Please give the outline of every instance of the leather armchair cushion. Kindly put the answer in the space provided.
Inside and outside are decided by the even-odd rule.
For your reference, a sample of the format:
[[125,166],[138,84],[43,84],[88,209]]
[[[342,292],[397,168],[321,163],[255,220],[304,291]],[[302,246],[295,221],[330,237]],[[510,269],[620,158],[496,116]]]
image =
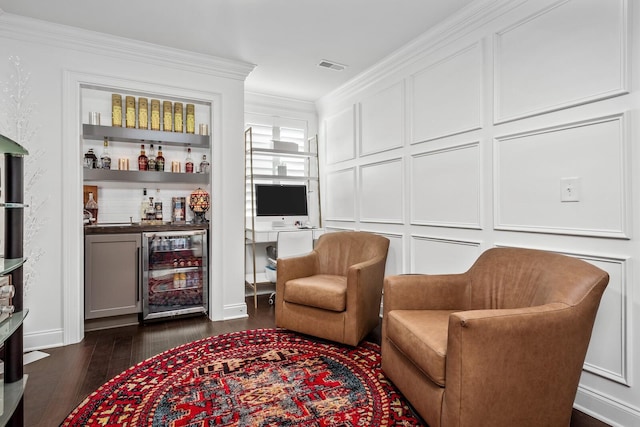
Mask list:
[[432,381],[441,387],[445,387],[445,374],[449,317],[456,310],[393,310],[388,313],[387,326],[387,338]]
[[285,283],[284,294],[284,301],[297,304],[338,312],[342,312],[346,310],[347,290],[347,277],[334,275],[321,274],[312,276],[294,279],[290,280]]

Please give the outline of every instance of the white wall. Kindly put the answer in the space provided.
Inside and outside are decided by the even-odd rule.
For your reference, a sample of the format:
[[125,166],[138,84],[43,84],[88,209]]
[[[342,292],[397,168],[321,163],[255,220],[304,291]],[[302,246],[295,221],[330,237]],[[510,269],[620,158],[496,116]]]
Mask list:
[[[40,253],[36,263],[31,259],[35,274],[25,294],[25,306],[30,311],[25,323],[24,335],[25,349],[46,348],[80,341],[83,334],[83,271],[81,141],[80,86],[94,83],[102,86],[144,91],[177,97],[184,96],[213,101],[211,117],[212,150],[211,273],[210,318],[219,319],[245,316],[243,256],[243,148],[244,78],[253,69],[252,65],[165,48],[5,14],[0,11],[0,80],[10,93],[16,89],[11,84],[17,72],[11,57],[20,57],[20,69],[28,76],[28,103],[35,106],[25,125],[34,132],[27,144],[31,171],[38,171],[37,183],[26,196],[33,206],[39,206],[37,222],[41,225],[33,237],[32,245]],[[1,112],[3,131],[10,135],[15,124],[5,103]],[[0,92],[0,98],[6,97],[7,92]]]
[[[640,369],[637,351],[640,335],[640,286],[636,270],[640,249],[636,235],[640,210],[640,161],[637,151],[640,98],[634,89],[638,84],[638,51],[629,47],[638,45],[640,10],[635,2],[620,0],[531,1],[479,1],[388,57],[342,87],[318,100],[324,195],[323,206],[325,226],[330,229],[358,229],[384,234],[392,239],[386,274],[464,272],[484,250],[496,246],[516,246],[551,250],[584,259],[609,272],[611,279],[600,307],[575,407],[608,423],[621,426],[640,425]],[[573,179],[579,192],[577,202],[561,202],[561,184],[565,178]]]

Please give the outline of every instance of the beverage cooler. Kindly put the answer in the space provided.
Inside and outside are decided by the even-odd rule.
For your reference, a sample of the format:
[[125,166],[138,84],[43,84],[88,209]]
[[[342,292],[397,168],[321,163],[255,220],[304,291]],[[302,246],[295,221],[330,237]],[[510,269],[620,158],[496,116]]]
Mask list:
[[208,312],[208,271],[207,230],[192,230],[185,231],[149,232],[143,233],[143,320],[150,320],[159,318],[185,314],[204,313]]

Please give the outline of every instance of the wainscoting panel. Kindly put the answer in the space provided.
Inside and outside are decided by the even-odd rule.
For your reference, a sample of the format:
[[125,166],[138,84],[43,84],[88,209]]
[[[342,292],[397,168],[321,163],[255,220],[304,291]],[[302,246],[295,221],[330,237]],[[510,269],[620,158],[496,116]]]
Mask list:
[[[385,233],[370,231],[371,232],[388,238],[390,242],[385,269],[385,276],[394,275],[398,275],[403,273],[404,257],[403,246],[404,248],[404,240],[402,234],[389,233]],[[361,230],[365,232],[369,230]]]
[[627,2],[623,0],[581,0],[577,1],[562,1],[497,33],[495,37],[495,75],[494,114],[496,122],[502,122],[622,94],[627,92]]
[[378,163],[360,166],[360,220],[364,222],[403,223],[404,192],[403,187],[403,163],[401,157]]
[[473,264],[482,252],[479,242],[473,241],[453,240],[413,235],[411,237],[411,273],[430,274],[449,274],[462,273],[468,270]]
[[411,172],[411,224],[476,229],[481,228],[481,190],[482,186],[481,167],[481,156],[479,142],[471,143],[418,154],[412,157]]
[[411,143],[416,143],[481,128],[482,64],[482,45],[478,42],[434,64],[412,76],[409,92],[412,107],[411,116]]
[[[528,247],[532,249],[547,250],[580,259],[592,264],[607,272],[611,278],[601,300],[593,330],[590,345],[586,357],[583,370],[624,385],[629,385],[628,372],[629,348],[627,344],[630,338],[629,334],[632,316],[628,308],[632,297],[628,292],[629,262],[629,257],[614,257],[572,252],[558,251],[551,249]],[[513,247],[515,246],[497,243],[495,247]]]
[[[521,134],[497,137],[494,145],[495,225],[495,229],[527,231],[620,238],[629,238],[628,225],[630,199],[626,128],[623,114],[552,128],[541,129]],[[560,201],[569,184],[578,201]]]
[[325,128],[326,142],[325,147],[326,163],[331,164],[355,158],[355,106],[352,106],[326,119],[325,124]]
[[630,385],[628,374],[629,349],[627,345],[630,341],[629,335],[631,314],[627,309],[627,305],[632,297],[628,291],[628,259],[602,257],[582,255],[576,255],[577,257],[585,260],[608,272],[610,277],[609,283],[602,298],[593,331],[590,345],[585,360],[584,370],[624,385]]
[[331,172],[327,174],[327,193],[332,196],[326,200],[327,209],[326,220],[355,221],[356,179],[355,168],[350,168],[339,171]]
[[361,125],[360,142],[360,155],[367,155],[403,146],[404,100],[404,82],[400,82],[375,94],[360,103],[360,121]]

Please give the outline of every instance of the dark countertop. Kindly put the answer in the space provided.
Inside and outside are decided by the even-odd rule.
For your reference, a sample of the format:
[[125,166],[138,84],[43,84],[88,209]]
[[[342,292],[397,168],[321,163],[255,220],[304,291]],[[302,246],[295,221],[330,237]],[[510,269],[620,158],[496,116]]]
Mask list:
[[133,223],[111,223],[92,225],[84,225],[84,235],[103,234],[115,234],[132,233],[172,231],[205,230],[209,230],[209,224],[173,223],[168,222],[161,224]]

